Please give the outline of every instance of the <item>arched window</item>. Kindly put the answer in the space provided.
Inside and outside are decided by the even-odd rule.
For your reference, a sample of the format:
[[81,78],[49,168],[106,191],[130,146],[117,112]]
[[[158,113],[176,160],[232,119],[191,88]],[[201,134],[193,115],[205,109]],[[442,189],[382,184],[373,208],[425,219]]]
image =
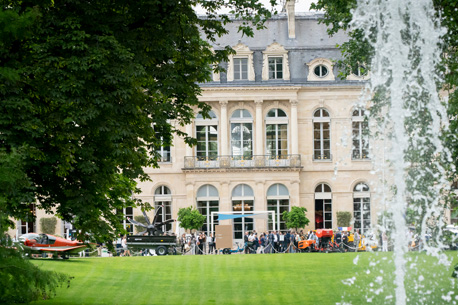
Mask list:
[[[172,199],[171,192],[169,188],[163,185],[156,188],[154,195],[154,202],[155,212],[158,217],[157,220],[160,221],[164,221],[172,219],[171,207]],[[172,223],[168,223],[162,226],[162,231],[166,232],[172,229]]]
[[360,233],[363,234],[371,229],[371,219],[370,196],[370,190],[367,184],[363,183],[358,183],[354,188],[353,192],[354,212],[354,229],[360,229]]
[[330,137],[330,117],[328,111],[325,109],[321,108],[316,110],[313,117],[314,131],[314,160],[331,160]]
[[210,118],[205,120],[200,112],[196,117],[196,138],[197,140],[196,151],[197,161],[203,161],[216,160],[218,155],[218,119],[213,111],[209,111],[208,116],[209,114]]
[[288,118],[285,112],[281,109],[272,109],[267,113],[266,122],[266,152],[269,157],[277,159],[287,158],[288,152]]
[[[212,230],[214,233],[214,227],[210,229],[211,223],[211,212],[219,212],[219,195],[218,191],[214,186],[210,185],[205,185],[200,187],[197,193],[197,207],[200,213],[206,217],[206,219],[200,231],[204,231],[208,236]],[[215,213],[213,217],[213,225],[219,225],[218,219],[218,215]]]
[[332,229],[332,195],[331,188],[326,184],[322,183],[317,186],[315,190],[315,229]]
[[[235,187],[232,192],[232,206],[234,212],[242,212],[241,214],[253,212],[254,208],[254,195],[253,191],[251,187],[245,184],[240,184]],[[233,221],[233,230],[235,239],[242,239],[246,231],[252,231],[254,228],[254,222],[253,218],[241,217],[243,218],[235,218]]]
[[354,109],[352,117],[352,138],[353,142],[352,153],[352,159],[358,160],[359,159],[369,159],[369,152],[368,129],[368,124],[365,118],[364,109]]
[[286,231],[287,229],[285,222],[283,219],[282,215],[284,211],[290,211],[290,207],[289,192],[287,188],[282,184],[275,184],[268,188],[267,195],[267,205],[268,211],[275,211],[275,218],[276,228],[273,227],[273,222],[271,218],[272,217],[269,213],[269,230]]
[[239,109],[234,111],[232,115],[230,120],[231,124],[231,153],[233,157],[242,157],[248,159],[252,157],[253,150],[252,146],[253,130],[253,119],[251,115],[248,110],[243,109]]

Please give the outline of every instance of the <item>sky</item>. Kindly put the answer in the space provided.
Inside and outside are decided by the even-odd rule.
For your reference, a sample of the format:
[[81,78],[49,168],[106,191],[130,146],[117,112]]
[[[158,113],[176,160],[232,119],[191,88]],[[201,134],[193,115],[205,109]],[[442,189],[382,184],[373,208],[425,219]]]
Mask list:
[[[311,0],[296,0],[295,12],[307,12],[311,11],[309,9],[311,3],[315,1]],[[204,11],[200,8],[196,8],[196,10],[199,14],[202,13],[203,15]],[[270,7],[269,2],[269,0],[259,0],[264,3]],[[282,6],[281,4],[277,6],[276,7],[277,11],[281,12]],[[284,2],[284,0],[276,0],[281,3]],[[221,13],[226,13],[228,12],[221,11]]]

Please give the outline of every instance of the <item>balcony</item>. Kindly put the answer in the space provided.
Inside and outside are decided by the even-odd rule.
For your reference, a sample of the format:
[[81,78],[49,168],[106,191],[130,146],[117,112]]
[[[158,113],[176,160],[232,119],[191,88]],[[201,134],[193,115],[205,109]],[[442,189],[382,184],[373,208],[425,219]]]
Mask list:
[[278,156],[264,155],[242,156],[228,156],[206,157],[197,157],[193,156],[184,158],[184,169],[239,169],[246,168],[250,169],[287,168],[301,168],[301,157],[298,153],[293,155],[286,155]]

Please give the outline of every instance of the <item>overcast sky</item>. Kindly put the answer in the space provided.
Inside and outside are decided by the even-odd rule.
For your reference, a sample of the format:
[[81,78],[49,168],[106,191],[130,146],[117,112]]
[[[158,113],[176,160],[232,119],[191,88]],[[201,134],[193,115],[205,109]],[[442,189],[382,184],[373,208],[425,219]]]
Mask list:
[[[296,0],[296,4],[295,11],[298,12],[307,12],[311,11],[309,9],[311,3],[315,1],[313,0]],[[269,2],[269,0],[259,0],[264,3],[270,7]],[[281,12],[282,7],[281,3],[280,5],[276,6],[277,11]],[[196,9],[198,13],[204,13],[204,12],[200,7],[196,8]],[[278,0],[276,1],[282,3],[285,1],[283,0]],[[228,12],[221,11],[221,13],[226,13]]]

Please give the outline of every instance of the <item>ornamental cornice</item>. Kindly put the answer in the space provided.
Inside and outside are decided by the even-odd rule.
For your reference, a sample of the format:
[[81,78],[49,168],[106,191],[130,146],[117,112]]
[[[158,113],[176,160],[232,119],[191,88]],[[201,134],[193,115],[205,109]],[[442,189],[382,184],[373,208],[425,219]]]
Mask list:
[[203,173],[214,172],[212,173],[221,172],[275,172],[299,172],[304,168],[302,167],[293,167],[295,168],[290,167],[278,168],[270,167],[268,168],[198,168],[190,169],[182,168],[183,173]]
[[304,87],[299,86],[277,87],[270,86],[268,87],[264,86],[262,87],[250,86],[246,86],[242,87],[211,87],[213,88],[207,87],[201,87],[202,91],[255,91],[274,91],[272,90],[279,91],[297,91]]

